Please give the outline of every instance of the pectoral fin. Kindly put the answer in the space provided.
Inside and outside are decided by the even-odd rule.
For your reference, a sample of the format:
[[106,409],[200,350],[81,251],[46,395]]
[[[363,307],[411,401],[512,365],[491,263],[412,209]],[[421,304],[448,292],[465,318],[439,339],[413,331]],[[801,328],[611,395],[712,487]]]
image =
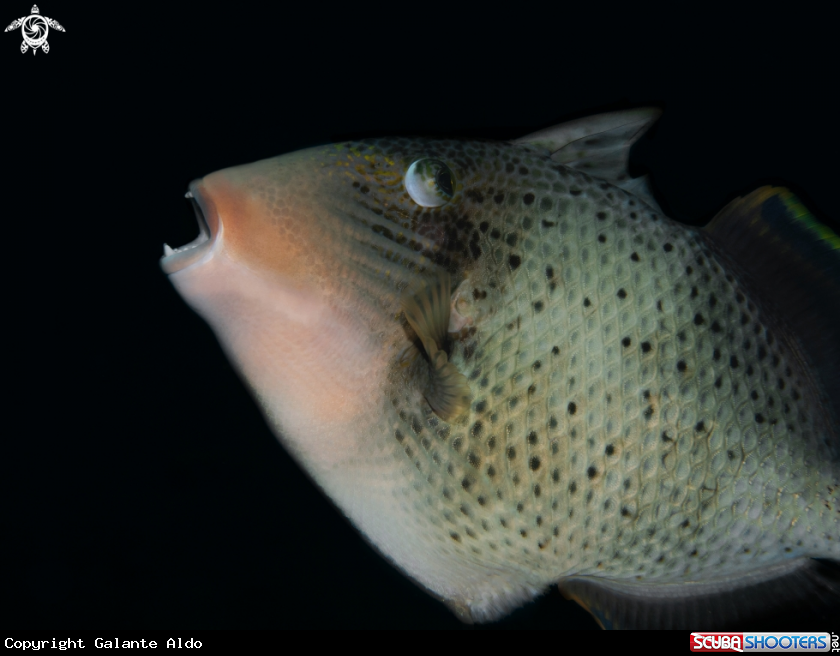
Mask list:
[[471,400],[471,392],[465,376],[449,361],[445,352],[439,350],[436,354],[433,364],[433,370],[425,396],[430,405],[437,415],[448,422],[458,418],[468,410]]
[[464,413],[470,407],[471,395],[467,379],[450,361],[443,347],[450,319],[451,287],[451,279],[448,273],[442,272],[433,277],[408,288],[402,295],[401,304],[407,320],[420,339],[429,358],[432,369],[427,387],[424,391],[425,397],[436,414],[446,421],[452,421]]

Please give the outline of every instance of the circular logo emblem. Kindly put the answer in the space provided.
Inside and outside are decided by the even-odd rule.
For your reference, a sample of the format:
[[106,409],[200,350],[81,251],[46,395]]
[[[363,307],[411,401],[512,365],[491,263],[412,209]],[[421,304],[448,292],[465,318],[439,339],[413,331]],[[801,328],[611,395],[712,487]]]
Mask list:
[[32,48],[39,48],[46,40],[49,29],[47,22],[43,16],[37,14],[33,14],[23,19],[22,28],[22,33],[24,41]]

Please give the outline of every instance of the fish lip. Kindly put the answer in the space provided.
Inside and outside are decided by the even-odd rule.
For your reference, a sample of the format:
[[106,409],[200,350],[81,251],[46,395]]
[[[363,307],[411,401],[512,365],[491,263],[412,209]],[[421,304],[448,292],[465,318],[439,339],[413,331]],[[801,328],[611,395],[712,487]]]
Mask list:
[[173,249],[164,243],[164,255],[160,260],[160,265],[163,271],[169,276],[195,264],[206,257],[213,249],[219,237],[221,226],[220,218],[214,204],[205,191],[201,180],[195,180],[190,183],[185,197],[192,203],[199,229],[199,234],[195,240],[183,246]]

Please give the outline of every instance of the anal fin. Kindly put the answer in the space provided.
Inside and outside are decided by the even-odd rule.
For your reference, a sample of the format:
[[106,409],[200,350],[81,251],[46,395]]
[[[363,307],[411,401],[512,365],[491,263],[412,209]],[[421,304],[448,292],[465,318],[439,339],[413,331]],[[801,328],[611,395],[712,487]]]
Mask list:
[[[749,574],[734,580],[673,584],[658,584],[609,581],[592,577],[570,578],[558,584],[562,594],[580,604],[606,629],[767,630],[777,618],[786,617],[794,609],[798,616],[831,617],[840,612],[840,566],[834,563],[810,559],[799,559]],[[808,630],[800,626],[786,626],[786,630]]]

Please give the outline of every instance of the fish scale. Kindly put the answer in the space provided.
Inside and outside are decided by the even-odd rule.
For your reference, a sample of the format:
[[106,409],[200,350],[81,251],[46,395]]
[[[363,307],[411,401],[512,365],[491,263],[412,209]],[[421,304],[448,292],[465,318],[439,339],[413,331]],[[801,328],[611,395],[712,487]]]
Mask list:
[[[438,529],[464,557],[481,559],[485,550],[493,553],[492,561],[522,568],[537,586],[574,574],[689,581],[713,568],[716,578],[776,559],[778,554],[748,522],[757,519],[765,529],[788,529],[794,513],[806,510],[810,501],[800,496],[808,484],[833,480],[830,467],[819,467],[818,427],[802,396],[797,403],[791,395],[803,381],[790,369],[791,352],[767,344],[768,329],[696,232],[664,219],[618,188],[611,214],[598,219],[592,209],[605,196],[592,179],[570,171],[565,176],[582,194],[554,200],[573,212],[546,211],[534,217],[530,231],[512,223],[510,212],[498,217],[499,230],[520,230],[522,248],[487,237],[480,243],[494,254],[492,265],[474,275],[485,283],[497,276],[483,303],[505,306],[507,312],[477,329],[474,357],[465,360],[455,348],[453,362],[471,374],[474,403],[467,430],[448,434],[447,447],[427,456],[423,467],[405,471],[440,502],[431,513],[444,513]],[[741,520],[732,519],[732,478],[744,474],[757,497],[740,499]],[[794,536],[780,539],[788,553],[823,547],[818,538],[811,545]],[[798,431],[816,454],[810,460],[790,447],[789,433]],[[725,332],[708,328],[740,312],[747,319]],[[505,264],[516,254],[524,259],[508,281]],[[409,441],[412,456],[430,452],[417,439]],[[420,437],[415,426],[403,425],[400,435]],[[746,382],[735,376],[737,367],[754,371]],[[436,417],[427,414],[425,429],[435,435]],[[492,201],[481,215],[494,225]],[[777,364],[755,355],[762,346]],[[436,487],[429,484],[426,468],[435,472]],[[494,412],[474,410],[489,400]],[[773,390],[770,382],[783,381],[786,390]],[[787,419],[784,405],[800,409]],[[508,184],[522,189],[524,181],[514,180]],[[615,243],[610,254],[598,250]],[[711,295],[722,299],[710,308]],[[702,530],[711,522],[716,532]]]
[[[496,274],[496,288],[510,290],[481,302],[505,306],[506,314],[478,329],[474,357],[461,360],[456,348],[452,362],[471,371],[474,404],[468,430],[451,435],[444,455],[427,462],[439,484],[428,491],[440,497],[445,520],[438,527],[467,558],[481,558],[488,549],[494,562],[517,563],[538,586],[572,574],[670,581],[691,580],[712,571],[715,578],[777,560],[779,542],[787,554],[825,548],[818,536],[809,544],[798,534],[782,537],[796,515],[818,502],[801,497],[806,488],[837,476],[826,466],[807,476],[829,454],[814,439],[819,430],[803,398],[792,398],[802,381],[787,363],[795,360],[789,350],[767,344],[768,328],[696,232],[662,218],[621,190],[610,191],[618,200],[609,216],[597,217],[591,208],[604,198],[600,192],[588,203],[595,181],[582,174],[565,172],[582,194],[552,200],[572,211],[576,223],[569,221],[569,210],[543,212],[527,231],[510,220],[516,213],[499,216],[499,231],[518,238],[482,242],[494,255],[491,268],[476,275],[484,281]],[[734,510],[733,478],[744,474],[756,498],[740,496]],[[813,450],[811,459],[791,448],[790,433],[798,431]],[[524,258],[509,282],[504,279],[511,256]],[[781,536],[767,539],[748,522],[753,521]],[[725,331],[713,327],[738,315],[737,324]],[[753,372],[744,383],[735,375],[738,366]],[[490,397],[495,412],[475,412]],[[492,203],[482,215],[494,227]],[[508,185],[527,189],[527,180],[512,180]],[[827,512],[826,532],[837,529]],[[608,243],[617,244],[610,253],[598,253]],[[702,529],[711,522],[716,532]]]
[[[558,582],[607,625],[611,611],[592,605],[575,581],[594,582],[621,594],[651,595],[655,587],[745,580],[757,572],[791,573],[775,569],[808,557],[840,558],[837,439],[823,389],[800,342],[777,310],[784,299],[755,292],[761,284],[708,233],[667,219],[641,184],[626,188],[624,170],[610,178],[612,156],[624,166],[629,134],[601,124],[596,116],[592,124],[562,126],[552,139],[573,135],[572,153],[547,147],[544,134],[524,143],[410,139],[367,140],[320,148],[252,165],[254,173],[219,173],[198,198],[215,197],[222,206],[217,218],[233,236],[221,269],[225,286],[242,276],[229,262],[246,260],[250,286],[266,260],[249,259],[233,218],[254,205],[272,227],[255,243],[262,252],[276,230],[294,249],[265,280],[301,279],[310,269],[318,283],[305,298],[281,285],[270,305],[251,302],[236,313],[217,313],[199,304],[243,373],[280,438],[319,484],[381,552],[468,621],[492,621]],[[271,318],[269,337],[259,331],[257,317],[289,303],[339,335],[349,361],[366,363],[369,372],[349,388],[311,393],[329,381],[313,378],[301,363],[315,363],[339,383],[355,372],[334,359],[320,362],[324,337]],[[412,161],[444,162],[454,177],[450,199],[422,206],[402,180]],[[433,395],[462,379],[471,397],[463,409]],[[193,265],[170,274],[189,299],[199,266]],[[279,334],[283,352],[305,353],[266,369]],[[248,195],[239,196],[224,185],[244,177]],[[419,283],[443,271],[453,276],[429,286]],[[425,302],[398,305],[408,291]],[[451,290],[451,300],[423,295]]]

